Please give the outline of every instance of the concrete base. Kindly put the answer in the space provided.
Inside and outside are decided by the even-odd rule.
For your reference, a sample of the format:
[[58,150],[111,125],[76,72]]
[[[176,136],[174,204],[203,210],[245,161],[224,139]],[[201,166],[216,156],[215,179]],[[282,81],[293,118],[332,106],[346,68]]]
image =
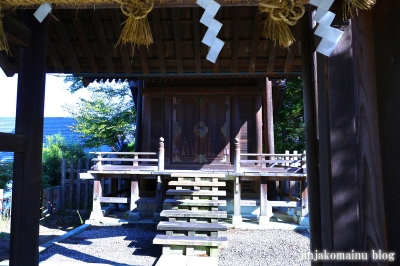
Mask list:
[[136,222],[140,220],[140,216],[139,212],[129,212],[128,218],[128,222]]
[[270,220],[270,217],[268,216],[259,216],[259,220],[258,224],[261,225],[265,225],[269,224]]
[[160,213],[154,213],[153,220],[153,222],[160,222],[161,220]]
[[242,217],[241,215],[233,215],[232,218],[232,224],[234,225],[241,224],[243,222]]
[[294,215],[293,218],[294,221],[298,224],[302,226],[309,226],[309,217],[303,217],[296,215]]
[[159,259],[156,265],[157,266],[172,266],[170,265],[179,266],[205,266],[203,265],[212,266],[218,266],[218,257],[205,257],[195,256],[175,255],[162,255]]
[[90,215],[90,220],[99,220],[108,215],[111,213],[111,207],[107,206],[109,207],[103,207],[101,208],[101,212],[96,211],[92,211]]

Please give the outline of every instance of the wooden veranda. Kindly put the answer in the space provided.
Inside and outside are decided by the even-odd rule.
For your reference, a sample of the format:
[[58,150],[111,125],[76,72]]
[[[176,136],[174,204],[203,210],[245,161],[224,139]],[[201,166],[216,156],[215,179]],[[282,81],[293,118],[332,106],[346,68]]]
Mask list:
[[[318,40],[314,37],[311,15],[315,8],[306,3],[306,14],[292,30],[297,41],[290,50],[275,47],[272,41],[264,39],[261,34],[264,15],[257,11],[258,0],[233,3],[221,1],[222,7],[216,17],[224,24],[218,36],[226,42],[216,63],[212,64],[205,59],[208,49],[200,41],[207,29],[198,23],[202,11],[191,2],[170,0],[156,6],[149,16],[151,30],[155,41],[149,48],[138,47],[132,55],[127,47],[115,47],[123,19],[118,4],[88,6],[79,9],[75,6],[53,6],[53,14],[40,23],[32,16],[34,9],[20,8],[4,15],[3,22],[11,53],[0,52],[0,66],[8,77],[18,73],[18,90],[15,134],[0,133],[0,150],[14,152],[13,207],[12,213],[10,265],[38,265],[39,196],[40,190],[45,73],[69,73],[84,77],[87,83],[96,78],[118,78],[134,80],[145,80],[145,84],[155,84],[159,87],[172,87],[181,82],[223,83],[223,87],[259,86],[264,101],[273,94],[266,93],[272,85],[266,78],[283,78],[299,75],[303,77],[307,156],[307,174],[311,235],[311,250],[370,252],[374,250],[400,252],[400,231],[397,212],[400,170],[397,163],[400,129],[400,111],[399,98],[400,70],[399,23],[400,0],[378,0],[371,11],[358,10],[358,15],[345,23],[341,22],[342,1],[335,0],[331,10],[335,10],[337,20],[332,25],[345,31],[330,58],[314,53]],[[371,264],[386,265],[386,261],[371,261]],[[342,265],[354,265],[354,262],[341,261]],[[267,123],[263,123],[264,131],[268,132]],[[266,136],[264,143],[271,143]],[[247,90],[242,87],[236,92]]]

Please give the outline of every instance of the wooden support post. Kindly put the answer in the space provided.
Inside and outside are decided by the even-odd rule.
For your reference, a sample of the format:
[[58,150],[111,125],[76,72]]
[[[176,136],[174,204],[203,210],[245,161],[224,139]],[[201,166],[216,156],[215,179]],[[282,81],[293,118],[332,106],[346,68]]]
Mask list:
[[[271,154],[275,153],[274,140],[273,112],[273,95],[272,81],[270,81],[266,77],[263,83],[263,113],[264,119],[263,117],[264,143],[265,148],[263,152]],[[270,200],[277,200],[278,194],[276,191],[276,185],[280,181],[268,181],[268,195]],[[273,157],[269,159],[274,159]]]
[[[231,151],[235,151],[236,149],[236,139],[240,139],[241,122],[240,109],[240,99],[238,95],[233,95],[231,101],[232,106],[231,111],[231,120],[230,118],[231,124],[231,135],[230,133],[231,141]],[[231,153],[231,162],[234,162],[235,167],[236,165],[236,154],[238,153],[232,152]]]
[[269,223],[270,219],[273,215],[272,210],[272,206],[268,204],[267,192],[268,187],[266,177],[261,177],[260,180],[260,212],[259,223],[260,225],[267,224]]
[[241,188],[240,177],[238,176],[236,176],[234,180],[234,214],[232,218],[232,224],[238,224],[242,223],[241,209],[240,204],[241,206]]
[[237,138],[235,138],[235,154],[234,167],[235,173],[240,173],[241,169],[240,171],[240,140]]
[[81,209],[81,182],[79,173],[82,171],[82,160],[83,159],[79,158],[77,163],[76,176],[76,209],[79,210]]
[[73,200],[74,182],[74,159],[72,158],[70,159],[69,176],[69,188],[68,205],[68,209],[71,210],[73,209]]
[[91,213],[90,218],[92,220],[97,220],[103,217],[101,206],[101,202],[100,202],[102,195],[101,177],[99,177],[96,175],[93,182],[93,209]]
[[10,238],[10,265],[23,265],[27,266],[39,264],[38,255],[39,238],[40,198],[42,163],[43,123],[46,75],[48,27],[48,17],[40,24],[33,15],[35,10],[25,9],[21,11],[21,21],[24,26],[31,30],[30,48],[20,48],[18,84],[16,113],[15,134],[25,135],[25,152],[14,152],[14,159],[13,178],[11,231]]
[[163,208],[163,191],[162,178],[159,174],[159,176],[157,176],[156,197],[156,211],[154,215],[153,221],[155,222],[159,222],[160,220],[160,213],[162,212]]
[[[255,122],[255,135],[254,149],[255,153],[260,154],[262,153],[262,103],[262,97],[261,95],[257,95],[254,99]],[[261,158],[262,157],[258,156],[257,160],[260,160]],[[256,164],[259,165],[259,163]]]
[[315,83],[311,82],[315,80],[313,50],[314,45],[312,33],[311,14],[308,10],[306,12],[300,21],[301,25],[301,45],[303,72],[302,71],[303,83],[303,92],[305,127],[305,131],[307,158],[307,180],[308,188],[313,192],[309,196],[310,228],[310,242],[311,250],[322,250],[321,236],[322,238],[320,198],[319,189],[318,163],[317,154],[318,149],[317,140],[317,124],[316,109],[317,111],[315,92]]
[[137,175],[133,175],[131,181],[131,193],[130,204],[129,221],[139,221],[140,219],[140,214],[137,208],[137,202],[139,199],[139,179]]
[[160,137],[159,147],[158,162],[158,171],[164,171],[164,161],[165,157],[164,142],[164,138],[162,137]]
[[60,196],[60,204],[59,208],[65,208],[66,204],[64,201],[66,193],[66,159],[64,158],[62,158],[61,163],[61,188],[59,198]]

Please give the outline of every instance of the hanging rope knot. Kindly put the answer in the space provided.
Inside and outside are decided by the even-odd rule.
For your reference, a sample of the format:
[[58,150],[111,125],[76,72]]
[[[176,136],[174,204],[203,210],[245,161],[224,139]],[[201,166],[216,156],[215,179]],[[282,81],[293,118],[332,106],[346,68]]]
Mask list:
[[297,0],[262,0],[259,5],[259,10],[262,12],[269,13],[265,23],[263,32],[265,37],[273,40],[276,45],[277,40],[282,47],[288,48],[295,40],[290,30],[289,26],[294,26],[300,18],[304,15],[305,11],[304,6]]
[[376,0],[343,0],[343,20],[346,20],[353,17],[353,8],[356,12],[356,16],[358,13],[358,9],[365,10],[371,10],[374,5],[376,4]]
[[150,27],[147,16],[153,8],[154,4],[154,0],[117,0],[121,5],[121,10],[128,18],[125,22],[124,21],[125,25],[122,31],[119,39],[116,45],[123,45],[127,43],[131,44],[132,52],[133,56],[135,45],[144,45],[148,46],[153,43],[153,40]]

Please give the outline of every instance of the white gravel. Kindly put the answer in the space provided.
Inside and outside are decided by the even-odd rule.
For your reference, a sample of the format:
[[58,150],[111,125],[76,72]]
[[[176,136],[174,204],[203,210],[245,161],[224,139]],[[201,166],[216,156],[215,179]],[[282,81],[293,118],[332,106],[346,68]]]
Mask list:
[[[53,245],[40,253],[39,260],[49,262],[69,262],[73,262],[100,263],[112,265],[134,265],[151,266],[156,264],[158,259],[162,255],[161,246],[152,244],[153,239],[157,234],[162,232],[156,230],[154,226],[132,225],[130,226],[106,226],[102,227],[92,226],[85,231]],[[310,265],[310,262],[301,260],[301,253],[308,251],[310,247],[308,231],[277,230],[278,229],[256,230],[230,229],[226,232],[219,233],[220,235],[228,237],[228,248],[221,250],[219,258],[219,265],[224,266],[249,265],[247,266],[266,265]]]

